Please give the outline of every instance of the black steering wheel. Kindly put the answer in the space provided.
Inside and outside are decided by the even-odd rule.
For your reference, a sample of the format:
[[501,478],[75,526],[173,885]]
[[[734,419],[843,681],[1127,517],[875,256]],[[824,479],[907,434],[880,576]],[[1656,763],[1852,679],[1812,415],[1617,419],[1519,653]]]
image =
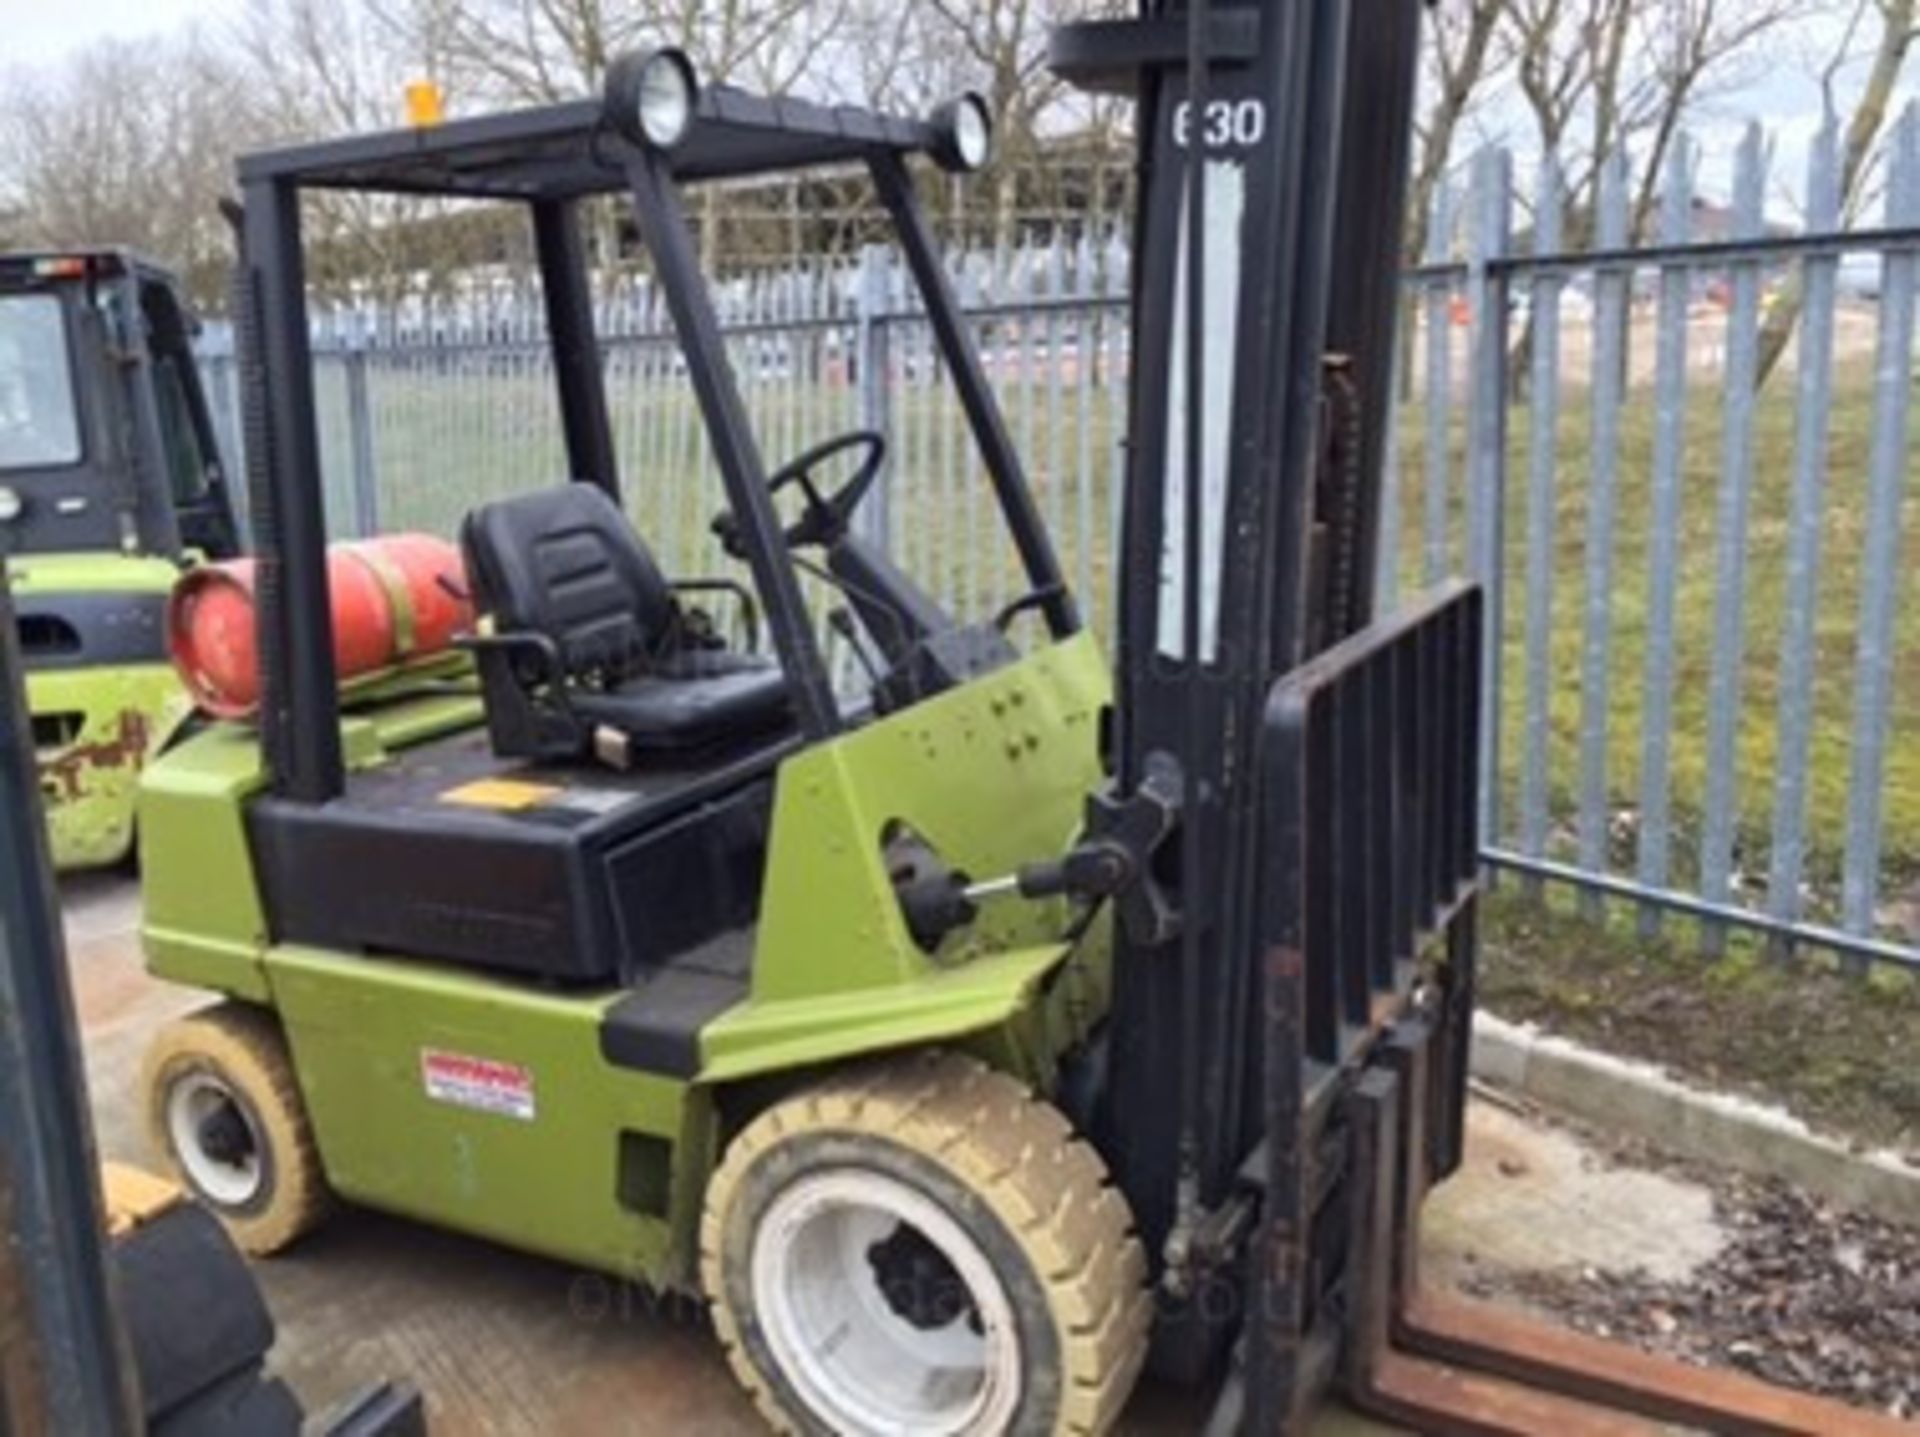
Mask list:
[[[845,533],[854,511],[878,477],[886,455],[885,436],[873,430],[854,430],[832,437],[788,461],[767,477],[768,493],[776,495],[790,486],[798,485],[806,498],[805,511],[783,532],[788,546],[829,545]],[[831,495],[823,496],[813,479],[812,471],[839,453],[862,446],[867,451],[855,470]],[[729,552],[739,557],[743,550],[736,517],[729,510],[716,517],[713,528]]]

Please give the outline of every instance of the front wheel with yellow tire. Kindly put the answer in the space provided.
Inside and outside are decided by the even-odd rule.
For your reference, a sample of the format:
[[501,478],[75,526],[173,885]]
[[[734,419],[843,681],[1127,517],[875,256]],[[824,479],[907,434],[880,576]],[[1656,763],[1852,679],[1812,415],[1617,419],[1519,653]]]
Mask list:
[[780,1431],[814,1434],[1093,1434],[1112,1426],[1145,1356],[1151,1312],[1144,1257],[1126,1204],[1099,1159],[1059,1112],[1011,1077],[965,1056],[929,1052],[849,1070],[766,1109],[733,1140],[709,1185],[702,1230],[702,1279],[730,1362],[768,1420]]
[[281,1027],[270,1013],[244,1004],[224,1002],[166,1024],[149,1049],[142,1073],[143,1103],[150,1139],[174,1176],[220,1218],[242,1250],[257,1257],[279,1251],[319,1223],[330,1205],[330,1194]]

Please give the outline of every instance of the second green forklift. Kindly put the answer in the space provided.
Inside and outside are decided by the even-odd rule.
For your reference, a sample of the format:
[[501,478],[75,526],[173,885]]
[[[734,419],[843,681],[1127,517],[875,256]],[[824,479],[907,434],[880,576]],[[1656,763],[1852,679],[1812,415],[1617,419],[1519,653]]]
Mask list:
[[183,565],[234,556],[239,537],[214,425],[191,346],[199,326],[173,274],[124,248],[78,249],[0,254],[0,554],[9,570],[53,860],[63,870],[116,864],[134,850],[136,782],[143,765],[182,735],[194,706],[168,663],[164,628],[168,597]]

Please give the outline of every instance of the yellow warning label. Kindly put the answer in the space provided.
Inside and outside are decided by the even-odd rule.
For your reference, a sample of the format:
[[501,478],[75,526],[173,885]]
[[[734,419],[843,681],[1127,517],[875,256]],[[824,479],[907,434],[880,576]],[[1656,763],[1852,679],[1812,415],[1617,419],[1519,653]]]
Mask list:
[[442,802],[506,811],[521,810],[543,804],[565,791],[560,787],[520,781],[499,779],[484,779],[467,783],[442,792],[439,796]]

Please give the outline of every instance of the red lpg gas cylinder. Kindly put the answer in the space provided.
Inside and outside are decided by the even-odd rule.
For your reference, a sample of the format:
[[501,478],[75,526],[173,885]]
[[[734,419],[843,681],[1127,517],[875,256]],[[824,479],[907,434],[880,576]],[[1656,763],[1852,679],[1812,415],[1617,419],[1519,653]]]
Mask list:
[[[327,560],[336,671],[342,681],[449,648],[455,635],[472,628],[473,615],[460,556],[453,544],[429,534],[401,534],[329,545]],[[192,569],[177,582],[168,606],[168,643],[173,665],[200,708],[221,718],[250,716],[260,700],[261,680],[256,631],[255,562],[240,559]]]

